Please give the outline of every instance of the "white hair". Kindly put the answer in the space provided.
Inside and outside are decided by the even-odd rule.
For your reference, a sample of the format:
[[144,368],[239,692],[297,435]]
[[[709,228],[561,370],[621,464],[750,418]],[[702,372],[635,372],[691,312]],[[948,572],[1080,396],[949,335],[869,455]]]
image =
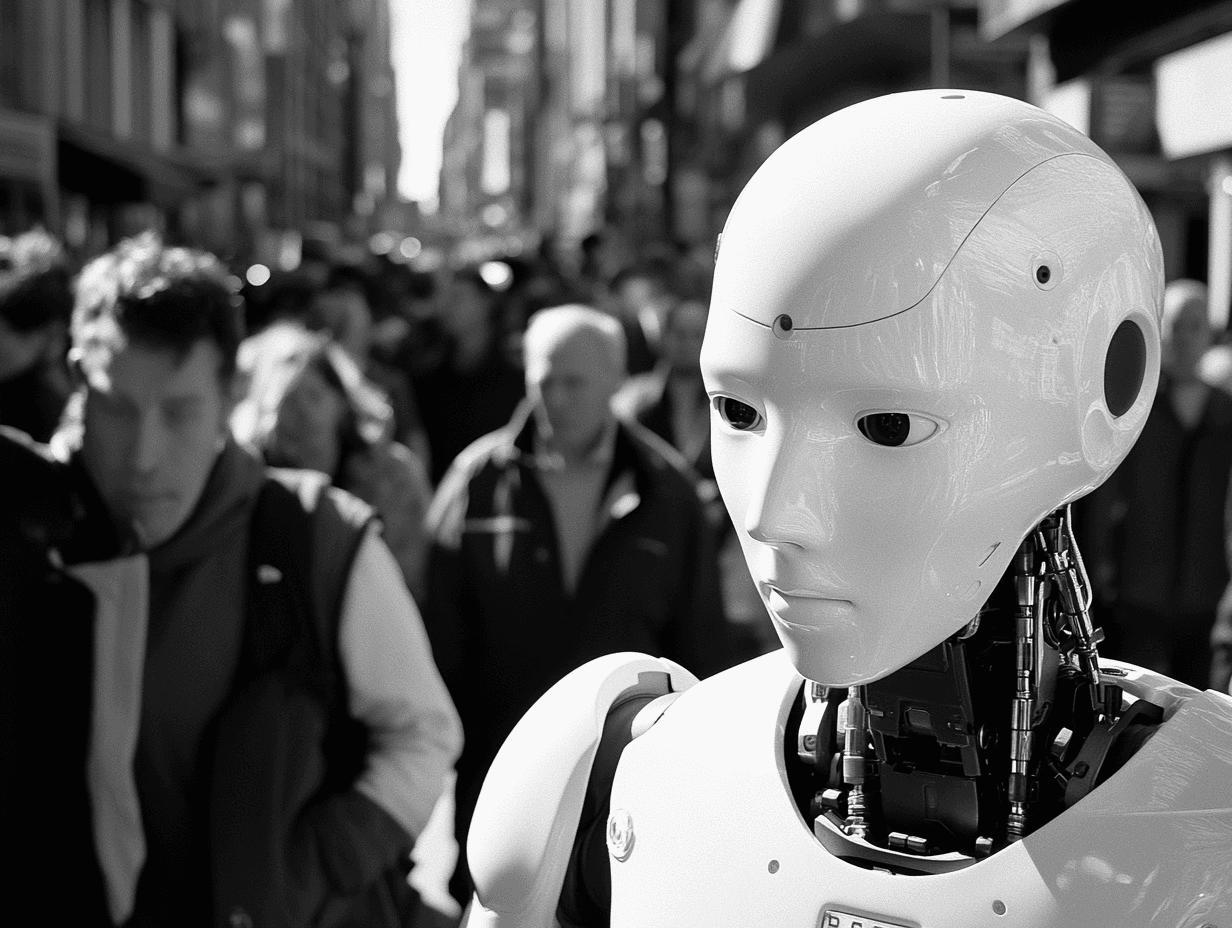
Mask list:
[[530,359],[578,335],[584,335],[602,346],[616,372],[623,374],[627,369],[627,352],[625,335],[620,323],[613,317],[584,304],[569,304],[542,309],[533,314],[529,321],[523,341],[524,357],[529,364]]

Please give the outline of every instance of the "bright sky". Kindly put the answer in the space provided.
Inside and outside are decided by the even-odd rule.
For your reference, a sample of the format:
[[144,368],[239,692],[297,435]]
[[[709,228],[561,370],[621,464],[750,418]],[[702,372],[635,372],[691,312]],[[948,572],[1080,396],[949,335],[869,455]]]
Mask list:
[[390,0],[392,60],[396,78],[400,141],[402,146],[402,163],[397,185],[401,194],[434,210],[437,197],[444,125],[457,99],[458,64],[462,45],[468,30],[471,0]]

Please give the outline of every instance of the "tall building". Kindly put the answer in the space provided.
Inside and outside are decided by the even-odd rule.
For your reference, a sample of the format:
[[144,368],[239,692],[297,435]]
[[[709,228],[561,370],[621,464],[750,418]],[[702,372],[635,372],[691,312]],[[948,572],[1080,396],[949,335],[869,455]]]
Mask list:
[[148,227],[238,260],[274,254],[283,265],[297,262],[302,235],[338,239],[391,193],[400,158],[389,53],[389,0],[0,0],[0,231],[17,231],[39,222],[57,231],[83,255],[98,251],[122,236]]
[[531,152],[538,99],[536,73],[539,39],[537,29],[539,18],[535,0],[474,0],[469,35],[463,47],[458,77],[458,100],[446,126],[441,181],[441,213],[456,230],[470,235],[516,233],[533,219],[534,181]]
[[362,27],[361,40],[356,43],[353,68],[353,99],[359,104],[353,109],[359,125],[355,134],[353,211],[369,232],[396,226],[400,220],[395,218],[397,198],[396,186],[402,155],[399,139],[394,72],[391,61],[391,27],[390,0],[366,0],[358,22]]
[[95,250],[119,235],[148,226],[176,228],[178,206],[215,177],[210,169],[185,149],[181,66],[194,39],[195,4],[133,0],[0,0],[0,230],[14,232],[37,222],[63,233],[74,248]]
[[694,0],[474,0],[470,37],[459,72],[459,100],[447,128],[441,186],[443,211],[462,226],[515,229],[528,225],[573,244],[607,221],[633,225],[646,237],[661,237],[670,208],[667,186],[671,89],[674,57],[688,36],[678,27],[690,21]]

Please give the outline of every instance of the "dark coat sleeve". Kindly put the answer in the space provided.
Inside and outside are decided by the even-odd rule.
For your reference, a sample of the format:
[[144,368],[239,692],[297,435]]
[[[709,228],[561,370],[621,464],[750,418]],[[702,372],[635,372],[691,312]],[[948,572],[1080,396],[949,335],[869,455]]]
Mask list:
[[702,678],[731,666],[734,656],[720,590],[716,532],[710,521],[706,518],[702,504],[691,486],[686,508],[690,530],[690,543],[681,554],[685,561],[682,577],[682,588],[668,628],[664,653]]
[[476,609],[472,588],[468,580],[462,541],[464,524],[469,503],[470,470],[456,462],[443,479],[429,509],[426,521],[429,538],[427,565],[426,592],[421,611],[436,663],[455,703],[461,711],[465,684],[467,656],[472,650],[471,645],[476,626]]

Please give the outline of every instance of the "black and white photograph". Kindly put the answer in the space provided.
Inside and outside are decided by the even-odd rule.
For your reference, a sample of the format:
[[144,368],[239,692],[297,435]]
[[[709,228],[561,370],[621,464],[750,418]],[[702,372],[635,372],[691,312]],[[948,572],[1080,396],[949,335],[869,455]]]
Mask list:
[[0,0],[0,832],[9,848],[0,884],[25,921],[90,928],[1232,928],[1232,0]]

